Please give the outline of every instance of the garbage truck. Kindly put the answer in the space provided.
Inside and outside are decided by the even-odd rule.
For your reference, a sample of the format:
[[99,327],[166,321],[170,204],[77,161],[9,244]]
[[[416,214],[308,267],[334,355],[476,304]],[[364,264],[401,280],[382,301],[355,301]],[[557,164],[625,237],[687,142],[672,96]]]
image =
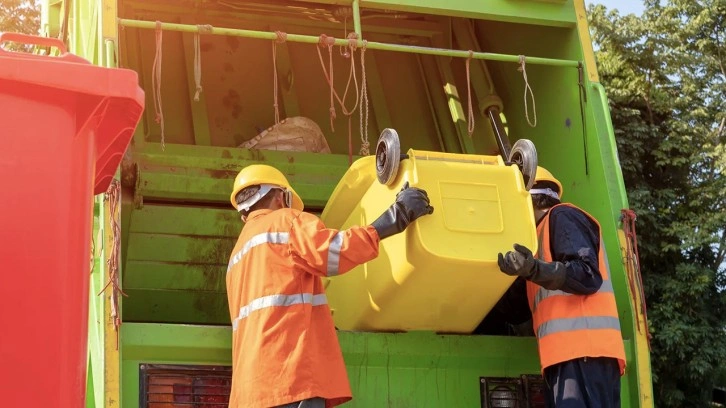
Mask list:
[[[310,211],[334,229],[367,221],[405,180],[428,188],[436,211],[382,249],[382,257],[325,283],[354,398],[347,407],[543,407],[543,384],[535,338],[520,327],[509,324],[483,331],[482,324],[513,281],[496,268],[496,253],[510,249],[515,242],[537,245],[528,192],[539,164],[557,176],[565,188],[565,198],[599,219],[618,309],[627,362],[621,396],[623,407],[653,407],[647,324],[634,233],[609,113],[607,95],[599,81],[583,0],[491,0],[484,2],[453,0],[88,0],[43,0],[41,34],[62,40],[70,52],[98,66],[136,71],[146,106],[108,190],[94,197],[89,261],[88,322],[85,399],[86,407],[226,407],[230,390],[232,329],[224,284],[230,255],[243,223],[228,201],[234,177],[244,166],[264,162],[284,172]],[[35,51],[53,55],[53,48],[40,44]]]

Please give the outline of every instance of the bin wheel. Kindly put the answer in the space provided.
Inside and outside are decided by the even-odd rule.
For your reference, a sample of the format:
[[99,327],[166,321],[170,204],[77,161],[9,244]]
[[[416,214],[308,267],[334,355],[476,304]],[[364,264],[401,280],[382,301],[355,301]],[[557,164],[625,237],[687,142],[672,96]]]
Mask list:
[[398,133],[393,129],[385,128],[379,137],[376,148],[376,166],[377,178],[380,183],[386,185],[391,185],[396,177],[401,158],[400,151],[400,143]]
[[534,183],[538,164],[536,148],[531,140],[525,139],[520,139],[516,141],[511,150],[507,162],[517,165],[522,173],[526,190],[530,190]]

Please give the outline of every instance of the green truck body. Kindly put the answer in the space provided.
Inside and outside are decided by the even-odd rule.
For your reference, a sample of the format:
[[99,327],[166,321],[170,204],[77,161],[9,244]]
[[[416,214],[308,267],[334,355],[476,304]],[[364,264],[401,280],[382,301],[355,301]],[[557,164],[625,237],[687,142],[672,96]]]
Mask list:
[[[65,37],[72,51],[95,64],[136,70],[146,95],[146,110],[112,188],[118,193],[96,197],[89,339],[87,407],[208,406],[196,387],[153,387],[154,375],[170,370],[182,376],[224,378],[231,361],[231,328],[225,290],[225,276],[229,256],[242,225],[228,198],[235,174],[248,163],[267,163],[284,171],[310,211],[320,213],[339,180],[360,153],[364,127],[372,147],[383,128],[396,128],[403,148],[489,155],[500,152],[486,108],[497,105],[510,143],[525,137],[535,143],[540,164],[555,173],[565,186],[566,200],[583,208],[600,220],[620,316],[628,367],[622,382],[623,407],[652,407],[649,351],[643,328],[642,301],[628,257],[628,242],[621,225],[621,210],[628,208],[605,91],[599,83],[582,0],[322,0],[318,1],[168,0],[46,0],[42,8],[45,35]],[[349,407],[458,407],[533,406],[540,371],[535,338],[524,336],[451,335],[428,332],[388,333],[338,331],[354,397]],[[275,102],[282,117],[305,116],[321,127],[332,153],[255,150],[237,147],[275,123]],[[347,118],[338,104],[333,132],[330,123],[330,89],[323,72],[333,60],[335,90],[342,96],[350,74],[351,54],[359,88],[365,73],[368,101]],[[499,400],[502,389],[522,394],[516,406]],[[340,40],[331,48],[317,46],[321,34]],[[469,97],[475,122],[472,136],[468,135]],[[150,400],[183,401],[188,405],[153,405]],[[350,109],[357,91],[351,83],[346,104]],[[121,292],[105,285],[116,279]],[[360,66],[365,44],[365,72]]]

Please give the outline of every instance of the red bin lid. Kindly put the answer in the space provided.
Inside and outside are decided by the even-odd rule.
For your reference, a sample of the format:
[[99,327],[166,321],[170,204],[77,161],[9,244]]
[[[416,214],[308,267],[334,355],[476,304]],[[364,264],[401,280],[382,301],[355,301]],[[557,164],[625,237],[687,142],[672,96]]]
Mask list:
[[[138,75],[134,70],[98,67],[78,56],[68,53],[64,43],[58,39],[14,33],[1,33],[0,38],[0,80],[10,81],[71,92],[98,98],[98,104],[81,128],[95,127],[96,167],[94,186],[94,195],[105,192],[113,178],[143,112],[145,99],[144,92],[138,85]],[[60,56],[47,56],[3,50],[1,44],[11,42],[58,48]]]

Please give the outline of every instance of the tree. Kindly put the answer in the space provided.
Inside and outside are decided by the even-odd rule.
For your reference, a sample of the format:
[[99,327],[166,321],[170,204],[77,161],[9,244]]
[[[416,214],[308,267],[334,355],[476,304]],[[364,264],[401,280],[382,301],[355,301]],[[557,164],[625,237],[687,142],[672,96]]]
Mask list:
[[[38,35],[40,26],[40,6],[33,0],[2,0],[0,3],[0,32],[15,32],[27,34]],[[32,46],[26,46],[14,43],[4,44],[4,48],[17,51],[23,49],[27,52],[32,52]]]
[[40,9],[38,4],[32,0],[3,0],[0,4],[0,32],[15,32],[38,35],[40,24]]
[[641,262],[652,335],[652,360],[656,407],[703,406],[710,396],[718,368],[726,358],[726,308],[724,254],[726,249],[726,181],[723,176],[726,165],[724,150],[726,113],[726,3],[722,0],[645,0],[645,14],[640,18],[633,15],[623,16],[602,6],[590,6],[589,15],[601,79],[608,92],[620,159],[630,205],[637,212]]

